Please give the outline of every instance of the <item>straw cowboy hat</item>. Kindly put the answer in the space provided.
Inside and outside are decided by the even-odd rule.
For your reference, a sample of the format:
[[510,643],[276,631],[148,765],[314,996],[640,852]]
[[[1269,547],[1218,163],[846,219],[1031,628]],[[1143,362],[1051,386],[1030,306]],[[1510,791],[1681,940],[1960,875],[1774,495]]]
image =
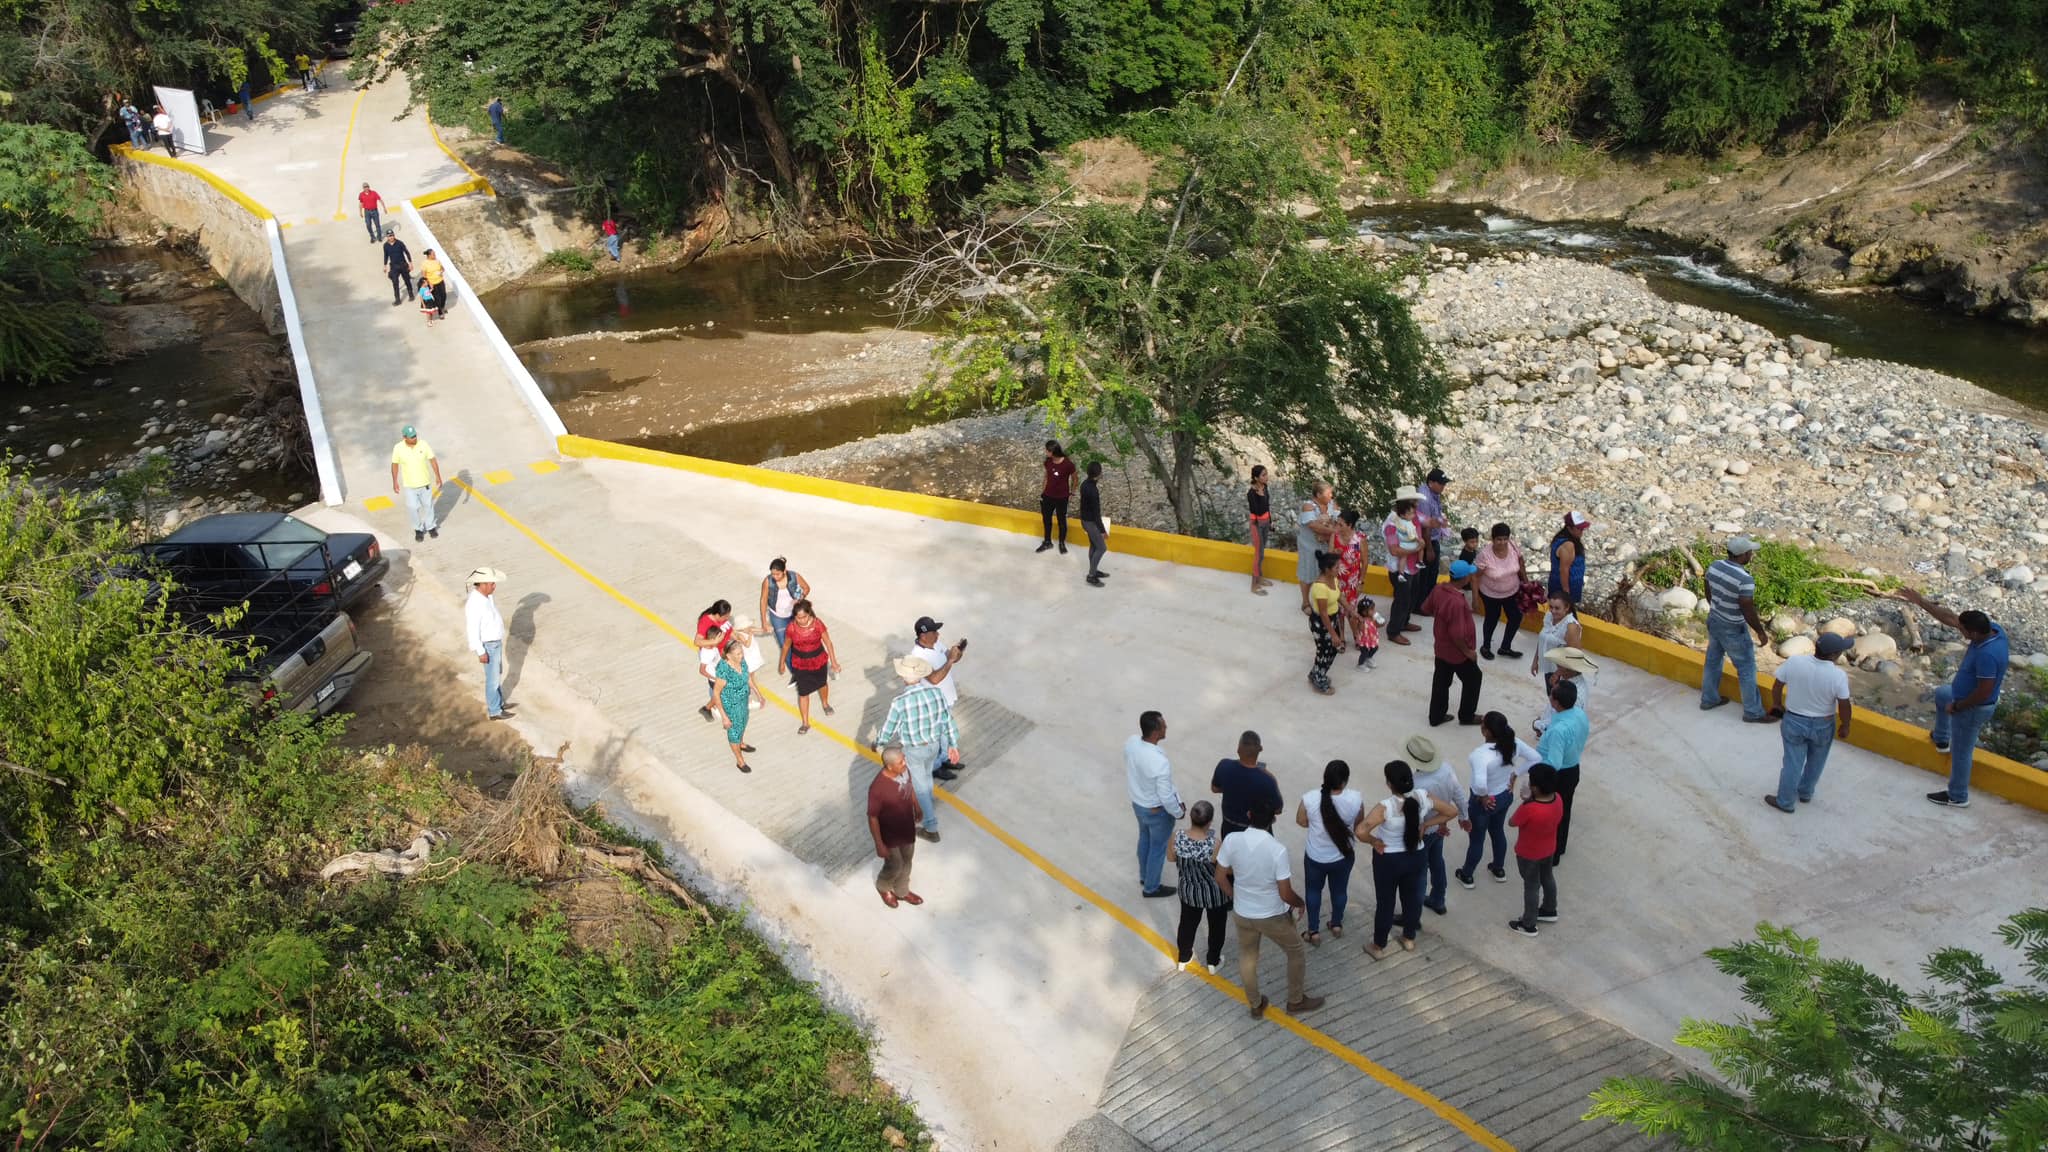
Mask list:
[[1562,646],[1550,650],[1546,657],[1556,666],[1569,669],[1582,676],[1597,675],[1598,666],[1584,651],[1576,647]]
[[1403,502],[1420,502],[1423,498],[1422,494],[1411,486],[1405,486],[1395,490],[1391,497],[1391,502],[1397,504]]
[[1403,759],[1407,761],[1413,771],[1419,775],[1434,770],[1438,762],[1438,750],[1431,739],[1421,734],[1410,735],[1405,743]]
[[731,618],[730,622],[733,629],[739,631],[751,631],[755,629],[755,624],[750,616],[744,613],[734,613]]
[[469,575],[467,583],[472,586],[485,583],[497,583],[502,582],[506,579],[505,575],[501,570],[488,566],[484,566],[474,569]]
[[927,679],[934,670],[926,660],[916,657],[902,657],[893,662],[895,671],[907,684]]

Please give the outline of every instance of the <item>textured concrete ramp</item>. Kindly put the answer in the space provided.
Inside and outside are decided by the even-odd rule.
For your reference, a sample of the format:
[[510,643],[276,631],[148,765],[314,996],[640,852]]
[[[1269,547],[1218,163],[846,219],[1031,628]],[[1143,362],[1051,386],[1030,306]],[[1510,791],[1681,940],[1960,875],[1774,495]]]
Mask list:
[[[1630,1129],[1581,1120],[1589,1094],[1611,1075],[1670,1073],[1672,1058],[1611,1025],[1557,1003],[1514,978],[1425,933],[1422,950],[1374,963],[1362,954],[1356,930],[1345,942],[1330,941],[1310,954],[1309,989],[1329,1002],[1302,1020],[1458,1108],[1522,1152],[1597,1152],[1654,1147]],[[1242,1006],[1198,977],[1169,975],[1142,998],[1100,1101],[1105,1115],[1156,1152],[1227,1147],[1239,1152],[1304,1149],[1475,1149],[1483,1146],[1421,1105],[1271,1023],[1250,1021]],[[1284,998],[1284,966],[1277,951],[1269,948],[1261,967],[1262,985],[1276,1003]],[[1235,943],[1226,948],[1224,974],[1235,978]]]

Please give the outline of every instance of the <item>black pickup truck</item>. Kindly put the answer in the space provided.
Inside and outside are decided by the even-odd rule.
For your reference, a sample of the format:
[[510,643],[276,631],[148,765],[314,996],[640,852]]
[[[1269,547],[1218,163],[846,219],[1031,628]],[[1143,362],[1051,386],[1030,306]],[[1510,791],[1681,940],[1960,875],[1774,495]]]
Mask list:
[[376,586],[390,566],[374,536],[363,532],[330,534],[283,513],[232,513],[204,517],[139,550],[140,558],[172,576],[187,605],[209,612],[247,602],[254,613],[288,608],[299,614],[319,605],[343,611]]

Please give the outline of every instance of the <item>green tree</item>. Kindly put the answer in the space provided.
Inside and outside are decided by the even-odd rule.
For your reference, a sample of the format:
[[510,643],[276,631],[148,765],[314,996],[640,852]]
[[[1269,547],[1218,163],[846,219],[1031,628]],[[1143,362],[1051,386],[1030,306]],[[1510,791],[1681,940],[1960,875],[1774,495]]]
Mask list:
[[94,355],[99,347],[97,324],[84,311],[85,286],[82,270],[91,236],[112,193],[112,171],[94,159],[79,136],[42,125],[0,123],[0,381],[39,383],[60,378]]
[[2004,944],[2019,951],[2031,985],[2012,986],[1979,954],[1959,948],[1937,950],[1922,967],[1934,988],[1910,992],[1851,961],[1821,957],[1817,941],[1762,923],[1758,939],[1708,952],[1720,971],[1741,980],[1744,999],[1760,1013],[1732,1024],[1687,1019],[1676,1039],[1707,1054],[1721,1080],[1690,1073],[1671,1081],[1634,1077],[1611,1080],[1594,1094],[1591,1116],[1633,1125],[1647,1135],[1675,1137],[1683,1147],[1711,1152],[1809,1152],[1818,1148],[1882,1152],[2034,1152],[2048,1143],[2048,908],[2014,915],[1999,931]]

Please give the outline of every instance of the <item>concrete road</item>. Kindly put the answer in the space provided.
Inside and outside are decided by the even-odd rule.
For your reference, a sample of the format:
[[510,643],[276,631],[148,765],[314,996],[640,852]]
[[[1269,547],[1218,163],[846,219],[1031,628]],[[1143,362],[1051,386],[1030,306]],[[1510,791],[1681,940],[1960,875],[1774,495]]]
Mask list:
[[[745,899],[767,932],[877,1030],[882,1066],[957,1147],[1046,1147],[1098,1109],[1156,1148],[1213,1146],[1218,1130],[1157,1123],[1252,1075],[1278,1087],[1310,1074],[1407,1110],[1399,1140],[1331,1118],[1318,1147],[1608,1147],[1616,1134],[1574,1122],[1586,1089],[1607,1074],[1668,1068],[1662,1052],[1684,1016],[1735,1016],[1740,1001],[1700,954],[1770,918],[1908,983],[1928,950],[1959,943],[2010,961],[1991,933],[1999,919],[2039,899],[2041,816],[1985,796],[1964,813],[1927,806],[1925,772],[1838,747],[1816,804],[1784,817],[1759,802],[1776,782],[1777,733],[1697,710],[1693,690],[1617,666],[1601,673],[1558,922],[1532,940],[1509,934],[1518,886],[1451,887],[1449,916],[1428,918],[1422,951],[1370,965],[1351,940],[1312,953],[1309,983],[1341,1007],[1316,1034],[1247,1021],[1225,982],[1172,973],[1156,942],[1171,935],[1177,906],[1139,897],[1119,747],[1146,707],[1167,713],[1177,781],[1185,797],[1206,795],[1210,767],[1255,727],[1290,798],[1316,784],[1324,760],[1344,757],[1365,780],[1423,725],[1428,646],[1383,650],[1376,672],[1339,664],[1335,698],[1308,692],[1309,637],[1288,593],[1253,599],[1236,576],[1114,556],[1108,589],[1083,586],[1081,553],[1033,555],[1028,538],[629,464],[590,460],[511,476],[450,501],[443,539],[413,549],[412,567],[447,635],[459,635],[460,578],[477,563],[502,566],[518,722],[540,748],[568,740],[585,788],[695,861],[702,882]],[[824,727],[858,742],[870,736],[889,688],[886,666],[921,613],[974,642],[960,672],[970,765],[942,814],[943,844],[921,846],[916,883],[927,905],[888,912],[874,897],[857,799],[874,769]],[[703,693],[682,635],[709,601],[724,597],[751,613],[766,560],[779,554],[810,578],[847,670],[834,686],[837,715],[803,738],[780,709],[756,715],[752,776],[735,774],[721,736],[693,712]],[[1563,1101],[1537,1109],[1473,1081],[1471,1061],[1526,1035],[1515,1078]],[[1525,727],[1539,700],[1525,665],[1488,664],[1484,701]],[[396,550],[412,547],[395,510],[370,517]],[[1457,762],[1477,738],[1454,726],[1432,733]],[[1371,884],[1353,883],[1351,924],[1367,922]],[[1516,1024],[1489,1029],[1480,1001],[1515,1009]],[[1277,955],[1264,966],[1268,995],[1280,996]]]

